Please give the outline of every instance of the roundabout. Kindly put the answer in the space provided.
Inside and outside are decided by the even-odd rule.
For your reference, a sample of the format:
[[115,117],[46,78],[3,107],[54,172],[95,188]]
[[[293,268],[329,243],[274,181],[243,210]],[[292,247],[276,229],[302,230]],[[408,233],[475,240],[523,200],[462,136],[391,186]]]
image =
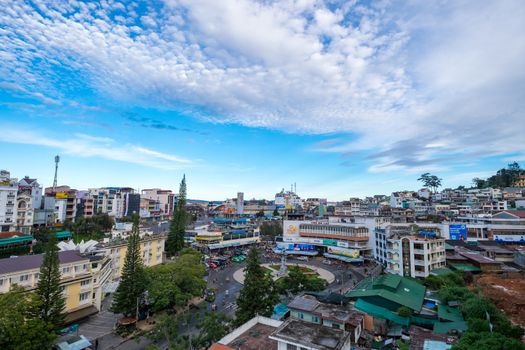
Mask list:
[[[286,268],[291,268],[296,267],[302,270],[306,273],[314,273],[320,278],[324,280],[329,284],[333,283],[335,279],[334,274],[326,269],[311,265],[298,263],[297,264],[286,264]],[[269,264],[261,264],[262,267],[270,271],[273,280],[275,281],[278,279],[287,275],[287,272],[283,273],[281,269],[283,265],[273,264]],[[240,268],[233,273],[233,279],[239,283],[244,284],[244,268]]]

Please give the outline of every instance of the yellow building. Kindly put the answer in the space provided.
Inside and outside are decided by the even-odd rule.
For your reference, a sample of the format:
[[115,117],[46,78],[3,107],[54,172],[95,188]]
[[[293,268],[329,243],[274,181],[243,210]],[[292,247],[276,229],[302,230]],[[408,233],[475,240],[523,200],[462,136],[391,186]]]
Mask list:
[[515,187],[525,187],[525,175],[521,175],[517,178],[519,179],[515,181],[513,185]]
[[[162,234],[155,235],[144,235],[140,241],[140,247],[144,264],[146,267],[154,266],[164,262],[164,255],[165,243],[167,236]],[[108,242],[105,246],[106,252],[106,256],[111,259],[112,279],[119,279],[123,268],[127,249],[127,240],[123,239],[119,239]]]
[[[85,256],[76,251],[65,251],[59,252],[61,279],[61,287],[63,291],[66,303],[65,311],[67,312],[66,321],[72,322],[99,311],[103,297],[102,289],[110,280],[111,275],[110,260],[105,256]],[[28,291],[34,291],[38,282],[40,269],[43,259],[43,254],[22,256],[0,259],[0,293],[7,293],[14,284],[24,287]]]

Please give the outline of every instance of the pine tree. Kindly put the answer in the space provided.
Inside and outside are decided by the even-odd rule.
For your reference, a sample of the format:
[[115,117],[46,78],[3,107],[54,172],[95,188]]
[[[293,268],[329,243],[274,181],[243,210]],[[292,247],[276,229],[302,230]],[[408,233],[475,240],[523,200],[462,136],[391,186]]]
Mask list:
[[270,317],[273,312],[274,305],[278,302],[278,294],[274,283],[271,277],[260,264],[258,253],[255,247],[251,247],[247,259],[247,264],[245,270],[245,276],[244,285],[237,300],[236,324],[241,325],[257,315]]
[[39,278],[36,290],[36,298],[37,308],[36,313],[40,319],[56,328],[60,327],[64,322],[64,318],[65,300],[60,287],[60,282],[61,276],[59,268],[60,263],[56,236],[51,234],[45,250],[42,264],[40,270]]
[[146,278],[140,248],[139,225],[139,219],[136,213],[133,217],[133,228],[129,237],[122,275],[119,285],[115,293],[114,299],[112,307],[113,312],[121,313],[128,317],[136,315],[138,307],[142,302],[146,286]]
[[185,174],[180,184],[178,200],[173,215],[170,225],[170,229],[166,243],[165,249],[168,256],[172,256],[174,255],[184,248],[184,240],[185,230],[187,222],[187,215],[185,207],[186,205],[186,185]]

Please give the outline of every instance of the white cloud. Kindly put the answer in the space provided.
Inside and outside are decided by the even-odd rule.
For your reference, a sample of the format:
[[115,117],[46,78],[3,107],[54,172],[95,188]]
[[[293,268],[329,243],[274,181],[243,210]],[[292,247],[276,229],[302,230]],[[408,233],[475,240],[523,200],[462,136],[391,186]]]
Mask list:
[[128,103],[180,110],[214,122],[233,122],[255,127],[267,127],[294,133],[350,133],[358,135],[350,142],[325,145],[324,150],[334,152],[373,151],[371,171],[442,168],[438,163],[449,162],[452,157],[479,158],[483,156],[523,151],[525,96],[525,7],[524,1],[376,2],[366,6],[357,2],[343,2],[338,6],[318,1],[259,2],[247,0],[218,0],[166,1],[167,6],[137,13],[139,6],[110,3],[105,6],[73,2],[38,4],[39,12],[21,2],[5,1],[0,19],[0,77],[29,91],[46,91],[46,96],[61,93],[57,79],[52,62],[60,65],[97,93]]
[[128,144],[120,144],[116,141],[110,138],[81,134],[77,134],[72,138],[62,137],[53,137],[44,135],[40,132],[26,129],[19,129],[10,125],[0,125],[0,142],[34,145],[48,147],[56,149],[63,154],[74,155],[80,157],[97,157],[162,169],[179,169],[193,165],[190,160],[146,148],[138,145]]

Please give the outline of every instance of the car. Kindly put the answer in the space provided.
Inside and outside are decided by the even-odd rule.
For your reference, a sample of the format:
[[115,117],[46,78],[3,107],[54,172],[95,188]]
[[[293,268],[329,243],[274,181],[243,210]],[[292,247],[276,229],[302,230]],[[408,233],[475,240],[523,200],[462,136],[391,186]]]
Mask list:
[[237,255],[232,258],[232,261],[235,262],[239,263],[245,260],[246,258],[246,256],[242,255]]
[[324,264],[329,265],[333,264],[331,263],[333,262],[327,259],[324,259],[322,262]]
[[307,261],[309,260],[307,256],[299,256],[295,259],[303,261]]
[[207,264],[208,268],[215,269],[219,266],[213,262],[208,262]]

